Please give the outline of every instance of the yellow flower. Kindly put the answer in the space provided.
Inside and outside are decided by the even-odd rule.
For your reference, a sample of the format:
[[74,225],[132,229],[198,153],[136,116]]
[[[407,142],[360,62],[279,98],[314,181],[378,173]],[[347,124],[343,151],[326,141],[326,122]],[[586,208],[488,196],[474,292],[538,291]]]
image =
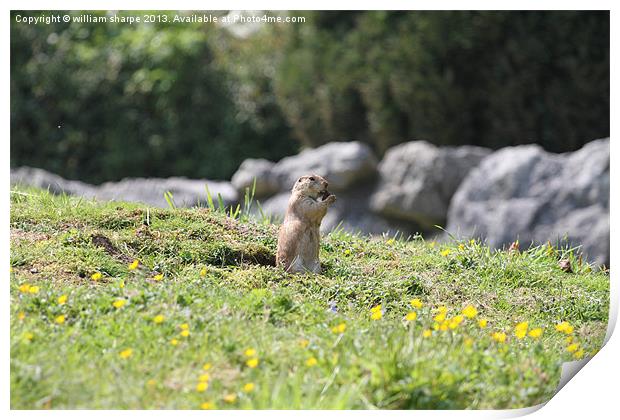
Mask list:
[[190,331],[188,330],[182,330],[180,333],[181,336],[184,337],[188,337],[190,335]]
[[449,320],[448,327],[453,330],[457,328],[462,322],[464,319],[463,315],[457,315]]
[[40,290],[38,286],[30,286],[28,292],[28,293],[33,294],[37,294],[39,291]]
[[346,325],[345,323],[341,323],[333,327],[332,328],[332,332],[335,333],[344,333],[346,329]]
[[24,319],[26,315],[23,311],[20,311],[18,314],[18,318],[20,321]]
[[493,341],[494,340],[499,343],[504,343],[506,340],[506,334],[503,332],[496,332],[492,334]]
[[446,313],[444,312],[440,312],[433,318],[436,322],[440,323],[443,322],[446,318]]
[[380,303],[379,305],[375,305],[377,306],[371,308],[371,313],[381,312],[382,306]]
[[202,382],[208,382],[210,378],[210,375],[208,373],[204,373],[199,376],[199,381]]
[[570,335],[565,338],[565,342],[567,345],[571,343],[573,341],[574,337],[575,336]]
[[462,251],[463,249],[464,251],[465,247],[463,244],[459,244],[458,247],[458,249]]
[[568,323],[567,321],[563,321],[555,326],[555,328],[558,332],[562,332],[566,334],[572,334],[574,330],[573,326]]
[[153,318],[153,322],[157,324],[164,322],[165,318],[162,314],[158,315]]
[[125,359],[132,357],[133,351],[131,348],[128,348],[120,352],[119,353],[120,358]]
[[584,350],[583,349],[579,349],[579,350],[573,353],[573,355],[575,359],[579,359],[583,358],[584,354]]
[[210,363],[205,363],[202,368],[204,368],[202,369],[206,371],[209,370],[212,366],[212,364]]
[[64,315],[60,315],[55,318],[55,322],[58,324],[62,324],[64,323],[66,319]]
[[247,360],[246,365],[251,368],[255,368],[259,363],[259,359],[257,358],[254,358]]
[[306,366],[310,367],[315,366],[318,362],[316,358],[315,357],[311,357],[307,359],[305,363],[306,363]]
[[245,350],[244,355],[247,357],[252,357],[256,355],[256,350],[253,348],[249,348]]
[[437,242],[433,241],[429,243],[429,245],[431,248],[435,248],[436,244],[436,243]]
[[102,274],[100,272],[96,272],[90,276],[93,281],[97,281],[101,279],[102,278]]
[[425,330],[424,330],[422,335],[423,335],[424,338],[427,338],[432,336],[432,331],[429,329]]
[[211,402],[203,402],[200,406],[201,409],[206,410],[214,409],[215,407],[215,405]]
[[469,348],[473,346],[473,339],[469,337],[468,337],[464,339],[463,344],[467,347]]
[[572,353],[576,352],[579,348],[580,347],[578,343],[572,343],[574,344],[570,344],[566,349],[568,352]]
[[208,388],[208,382],[204,381],[206,382],[198,382],[198,384],[196,386],[196,391],[201,392],[203,392],[207,390]]
[[205,277],[207,274],[207,270],[208,269],[204,268],[202,270],[201,268],[200,274],[199,272],[200,277]]
[[388,239],[386,242],[387,245],[391,245],[394,244],[395,240],[394,242],[394,239]]
[[382,317],[382,312],[380,311],[376,311],[378,312],[372,312],[371,315],[371,319],[374,320],[380,320]]
[[57,300],[58,304],[62,305],[66,303],[68,297],[66,296],[68,295],[62,295],[57,298]]
[[170,344],[173,346],[177,346],[179,342],[178,339],[174,338],[170,340]]
[[128,265],[128,269],[131,270],[136,270],[139,265],[139,260],[135,259],[132,263]]
[[449,322],[446,321],[442,322],[439,329],[442,331],[447,331],[448,329],[448,323]]
[[531,330],[530,330],[528,334],[530,337],[535,339],[539,338],[542,334],[543,331],[542,328],[535,328]]
[[231,394],[233,393],[224,395],[223,400],[227,403],[233,403],[235,402],[237,398],[236,394]]
[[119,288],[124,288],[125,286],[125,284],[124,280],[120,280],[119,283]]
[[440,255],[445,257],[449,255],[451,252],[451,250],[447,248],[445,249],[444,250],[440,252]]
[[423,304],[421,300],[417,298],[415,298],[410,301],[411,306],[417,309],[418,309],[422,308]]
[[466,316],[466,317],[470,319],[474,318],[477,314],[478,312],[476,308],[472,305],[468,305],[462,310],[462,314]]
[[146,385],[151,387],[156,385],[156,383],[157,383],[155,379],[149,379],[146,383]]
[[346,256],[349,256],[351,253],[350,249],[346,249],[344,252],[345,257]]
[[515,335],[518,339],[522,339],[526,336],[528,327],[528,321],[518,323],[515,327]]
[[488,321],[485,319],[480,319],[478,322],[479,327],[482,328],[486,328]]
[[189,325],[188,323],[184,323],[179,326],[181,329],[182,330],[187,330],[189,329]]
[[301,348],[305,348],[308,347],[309,343],[309,340],[305,339],[301,339],[299,342],[299,344]]
[[249,382],[251,383],[246,383],[242,388],[244,392],[249,393],[253,391],[255,387],[254,383]]
[[161,281],[163,278],[163,274],[158,274],[153,277],[153,279],[156,281]]
[[19,291],[23,293],[28,293],[30,291],[30,287],[31,287],[28,283],[24,283],[19,286]]
[[24,340],[28,342],[32,341],[33,337],[34,339],[34,334],[30,332],[25,332],[23,335]]
[[417,319],[417,313],[415,312],[410,312],[406,315],[405,319],[408,321],[413,321]]
[[473,246],[473,245],[477,244],[476,243],[475,239],[470,239],[469,244]]
[[113,302],[113,306],[118,309],[122,307],[126,304],[126,301],[123,299],[118,299]]

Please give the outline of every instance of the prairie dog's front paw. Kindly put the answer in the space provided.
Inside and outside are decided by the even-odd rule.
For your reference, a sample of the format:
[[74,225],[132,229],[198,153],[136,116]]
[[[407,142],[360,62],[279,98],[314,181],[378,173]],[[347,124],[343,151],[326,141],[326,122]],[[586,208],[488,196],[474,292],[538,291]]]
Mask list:
[[329,205],[333,204],[336,200],[336,196],[332,194],[325,199],[325,202]]

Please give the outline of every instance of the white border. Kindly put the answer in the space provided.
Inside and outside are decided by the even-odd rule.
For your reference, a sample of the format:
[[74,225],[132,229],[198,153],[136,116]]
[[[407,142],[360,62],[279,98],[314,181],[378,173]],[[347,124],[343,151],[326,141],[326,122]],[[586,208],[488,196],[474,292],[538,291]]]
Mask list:
[[[1,110],[3,139],[2,145],[4,149],[0,156],[3,166],[2,201],[2,265],[0,273],[8,273],[9,249],[9,143],[10,130],[9,64],[9,25],[8,12],[12,9],[24,10],[28,9],[45,10],[53,6],[54,10],[87,9],[120,10],[216,10],[221,9],[246,10],[321,10],[354,9],[405,10],[409,9],[426,10],[467,10],[471,9],[494,10],[611,10],[612,110],[617,110],[618,89],[614,77],[618,68],[617,57],[618,33],[617,2],[599,0],[581,1],[569,0],[556,2],[547,0],[494,1],[490,0],[464,1],[455,0],[445,1],[384,0],[380,2],[319,0],[288,2],[275,0],[258,2],[236,0],[209,2],[178,0],[173,2],[159,0],[143,1],[79,1],[75,0],[57,1],[52,4],[42,1],[23,0],[3,2],[5,13],[1,24],[2,30],[1,54],[4,59]],[[620,363],[616,355],[620,354],[620,343],[616,333],[610,337],[605,347],[553,398],[541,409],[533,413],[530,418],[542,419],[609,418],[609,413],[618,412],[617,392],[620,375]],[[368,411],[274,411],[236,412],[225,411],[211,412],[184,411],[181,415],[191,418],[227,418],[241,415],[256,418],[288,418],[292,415],[300,419],[321,417],[354,418],[373,418],[388,416],[394,418],[451,418],[468,419],[513,417],[525,414],[533,409],[526,410],[442,412],[416,411],[384,411],[380,413]],[[90,411],[86,413],[79,411],[9,411],[10,368],[9,361],[9,304],[8,281],[4,281],[3,297],[6,304],[0,313],[4,345],[0,347],[1,368],[0,401],[2,411],[17,419],[31,416],[68,419],[81,417],[106,418],[110,416],[124,418],[147,417],[156,419],[169,418],[180,415],[173,411]],[[614,324],[617,318],[618,286],[617,276],[612,272],[612,307],[609,318]],[[611,202],[612,214],[617,207],[619,194],[617,173],[612,164]],[[617,261],[618,240],[616,235],[611,235],[611,260]],[[612,162],[619,153],[612,140],[611,144]],[[611,118],[611,138],[615,137],[616,122]],[[611,217],[611,232],[615,232],[616,221]]]

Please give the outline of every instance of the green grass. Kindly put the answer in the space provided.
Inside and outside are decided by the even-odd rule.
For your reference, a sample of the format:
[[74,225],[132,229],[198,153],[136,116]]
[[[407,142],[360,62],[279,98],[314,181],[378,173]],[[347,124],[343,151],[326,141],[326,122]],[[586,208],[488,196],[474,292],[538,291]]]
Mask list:
[[[61,408],[158,408],[195,409],[207,401],[217,408],[379,408],[390,409],[519,408],[548,401],[557,386],[562,362],[575,359],[566,349],[566,334],[555,330],[556,323],[569,321],[585,358],[602,346],[608,318],[609,274],[580,264],[571,251],[542,246],[518,253],[496,252],[477,242],[430,243],[419,237],[409,241],[357,236],[336,231],[323,239],[321,250],[322,275],[290,275],[273,266],[277,225],[231,218],[214,209],[155,209],[136,204],[93,202],[29,190],[11,192],[11,408],[16,409]],[[423,331],[434,326],[435,307],[445,305],[451,318],[471,303],[479,310],[475,319],[465,319],[455,330],[433,331],[432,337],[423,338]],[[515,338],[514,325],[523,321],[545,329],[541,338]],[[424,302],[415,321],[404,321],[413,297]],[[208,389],[202,392],[195,390],[205,363],[210,363]],[[248,347],[256,350],[259,366],[251,368],[246,365]],[[575,274],[559,270],[558,259],[570,257]],[[496,343],[490,335],[498,330],[507,332],[506,343]],[[371,320],[371,307],[382,304],[383,319]],[[189,324],[189,337],[180,336],[183,323]],[[245,383],[256,384],[252,393],[241,390]],[[344,322],[345,332],[335,333],[331,328]],[[141,263],[135,271],[127,267],[135,258]],[[132,349],[130,358],[119,357],[124,349]],[[113,301],[126,300],[124,307],[114,308]],[[489,320],[484,330],[476,322],[482,318]],[[228,393],[237,396],[232,403],[223,399]],[[59,315],[66,316],[63,325],[54,322]],[[103,275],[97,282],[90,278],[97,271]],[[152,320],[161,313],[165,320],[158,324]],[[64,305],[57,302],[62,294],[68,296]],[[165,277],[158,282],[152,278],[160,272]],[[306,366],[312,356],[317,364]]]

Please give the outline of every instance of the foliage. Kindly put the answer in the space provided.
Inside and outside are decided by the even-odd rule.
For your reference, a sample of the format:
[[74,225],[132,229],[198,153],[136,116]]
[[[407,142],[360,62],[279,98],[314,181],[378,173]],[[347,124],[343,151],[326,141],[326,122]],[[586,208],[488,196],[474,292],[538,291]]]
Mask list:
[[[602,345],[608,319],[609,273],[593,271],[563,251],[546,246],[519,252],[493,251],[475,240],[440,245],[417,238],[411,241],[363,237],[335,231],[322,241],[321,256],[325,271],[319,275],[290,275],[272,266],[276,243],[276,226],[231,218],[217,209],[155,209],[136,204],[94,202],[32,190],[18,190],[11,193],[11,408],[389,408],[518,408],[548,401],[557,386],[562,361],[593,355]],[[562,272],[557,261],[570,256],[575,273]]]

